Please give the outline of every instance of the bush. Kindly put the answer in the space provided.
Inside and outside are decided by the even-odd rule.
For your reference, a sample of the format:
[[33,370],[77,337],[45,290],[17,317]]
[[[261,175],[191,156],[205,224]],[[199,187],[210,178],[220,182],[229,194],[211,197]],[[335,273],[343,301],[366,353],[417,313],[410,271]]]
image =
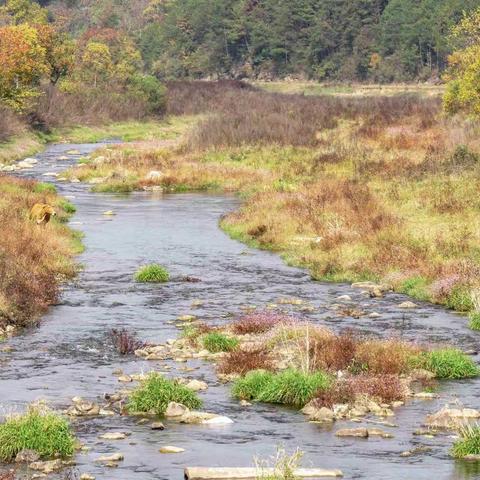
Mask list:
[[160,265],[156,264],[151,264],[143,267],[138,270],[135,275],[135,279],[137,282],[148,283],[163,283],[168,282],[170,277],[168,272],[165,268]]
[[12,461],[20,451],[26,449],[33,450],[43,457],[48,458],[56,456],[71,456],[74,452],[74,446],[75,440],[68,421],[59,415],[45,408],[34,407],[30,407],[24,415],[10,417],[5,423],[0,425],[0,460],[7,462]]
[[166,107],[166,88],[156,77],[149,75],[137,75],[131,79],[131,87],[134,92],[139,94],[144,97],[147,103],[149,111],[152,113],[158,114],[163,113]]
[[470,321],[469,324],[470,329],[477,331],[480,331],[480,312],[472,312],[469,316]]
[[299,371],[290,369],[280,373],[274,374],[262,371],[254,371],[247,374],[244,378],[237,381],[234,386],[232,392],[234,396],[238,398],[249,399],[267,403],[272,403],[289,405],[297,407],[302,407],[312,399],[316,395],[319,390],[326,390],[331,383],[330,377],[326,374],[322,372],[317,372],[309,374],[305,374]]
[[164,414],[170,402],[175,402],[180,403],[190,408],[198,408],[202,405],[202,401],[200,400],[195,392],[174,380],[170,380],[157,373],[151,372],[148,376],[132,393],[128,403],[128,410],[132,412],[152,412],[158,415]]
[[238,347],[239,343],[238,339],[234,338],[227,337],[226,335],[216,332],[212,332],[205,335],[202,340],[203,345],[208,351],[212,353],[225,352],[230,352],[234,350]]
[[468,455],[480,455],[480,425],[470,426],[472,425],[467,425],[459,430],[460,439],[455,442],[452,448],[451,452],[453,457],[458,458],[462,458]]
[[247,372],[255,370],[274,370],[272,355],[269,352],[260,348],[256,349],[240,350],[231,351],[226,357],[224,357],[221,361],[218,367],[218,371],[223,374],[236,374],[245,375]]
[[446,348],[427,352],[423,352],[413,357],[411,361],[414,366],[419,368],[423,368],[432,372],[438,379],[457,379],[473,377],[479,375],[479,368],[471,358],[459,350],[451,348]]

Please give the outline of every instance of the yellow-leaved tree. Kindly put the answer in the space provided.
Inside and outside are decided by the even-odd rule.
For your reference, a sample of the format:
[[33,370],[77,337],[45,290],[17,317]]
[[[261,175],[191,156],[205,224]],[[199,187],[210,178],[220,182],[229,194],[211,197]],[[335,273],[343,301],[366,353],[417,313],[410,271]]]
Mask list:
[[468,16],[465,16],[459,24],[452,30],[451,39],[455,49],[454,53],[449,56],[449,67],[445,75],[447,82],[447,88],[444,98],[444,107],[447,112],[451,114],[459,112],[463,112],[477,116],[480,116],[480,8]]

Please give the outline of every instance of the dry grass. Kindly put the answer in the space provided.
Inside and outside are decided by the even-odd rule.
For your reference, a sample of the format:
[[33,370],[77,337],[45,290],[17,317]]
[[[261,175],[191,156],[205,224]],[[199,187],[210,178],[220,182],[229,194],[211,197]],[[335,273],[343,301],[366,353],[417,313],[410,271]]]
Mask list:
[[4,226],[0,241],[0,325],[11,324],[23,327],[32,324],[45,309],[59,298],[59,283],[63,278],[72,276],[75,272],[72,256],[78,248],[72,231],[59,221],[52,221],[44,227],[36,224],[28,219],[30,208],[36,203],[48,203],[55,206],[61,220],[67,216],[62,207],[61,199],[51,192],[37,193],[39,189],[36,183],[0,176],[0,222]]
[[319,407],[324,407],[331,408],[336,404],[353,404],[360,397],[367,396],[381,402],[390,403],[394,401],[401,401],[405,400],[406,394],[406,390],[400,379],[397,375],[386,374],[373,376],[361,374],[363,375],[351,376],[337,380],[329,390],[320,393],[315,400],[315,404]]
[[291,316],[268,311],[261,311],[259,312],[253,312],[241,317],[232,324],[232,328],[233,332],[239,335],[264,333],[271,330],[276,326],[280,324],[289,324],[295,320]]
[[236,350],[229,353],[223,358],[221,360],[217,368],[218,372],[224,374],[234,374],[245,375],[247,372],[260,369],[270,371],[274,371],[274,362],[271,353],[262,348],[247,348],[242,350]]

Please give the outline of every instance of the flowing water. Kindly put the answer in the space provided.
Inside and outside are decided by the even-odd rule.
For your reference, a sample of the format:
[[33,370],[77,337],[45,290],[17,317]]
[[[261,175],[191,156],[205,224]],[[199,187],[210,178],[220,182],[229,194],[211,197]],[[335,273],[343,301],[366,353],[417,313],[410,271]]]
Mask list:
[[[112,328],[128,328],[149,342],[162,342],[179,334],[173,322],[178,315],[193,313],[208,323],[224,322],[229,314],[238,314],[245,305],[263,306],[284,297],[298,297],[317,308],[306,315],[310,320],[334,329],[353,327],[369,333],[387,336],[395,335],[417,340],[454,343],[463,349],[478,348],[478,336],[467,328],[465,318],[428,304],[407,311],[397,308],[405,297],[391,294],[382,299],[369,299],[347,285],[315,283],[304,270],[287,267],[277,255],[251,249],[227,237],[218,227],[219,216],[239,206],[236,197],[221,195],[136,193],[129,196],[91,193],[87,186],[60,182],[44,173],[63,171],[81,156],[71,154],[69,160],[58,160],[69,150],[78,149],[84,156],[99,145],[54,145],[40,155],[37,167],[20,174],[57,184],[59,192],[71,199],[78,208],[71,225],[85,233],[85,253],[78,258],[85,267],[75,282],[65,287],[61,302],[44,317],[41,327],[9,341],[14,351],[0,354],[0,405],[3,413],[21,410],[31,401],[44,398],[56,408],[66,408],[74,395],[98,402],[103,393],[123,388],[113,373],[117,368],[131,374],[160,368],[167,362],[148,362],[136,357],[119,357],[109,345],[107,332]],[[91,450],[77,455],[78,471],[91,473],[98,479],[141,480],[182,478],[184,466],[251,466],[254,457],[270,457],[280,444],[290,451],[300,448],[305,452],[304,465],[343,470],[345,479],[432,479],[480,478],[476,465],[453,461],[447,454],[453,440],[446,435],[429,439],[413,436],[411,432],[420,427],[426,415],[437,410],[447,401],[457,398],[469,407],[480,408],[480,380],[473,380],[442,383],[439,401],[412,401],[396,411],[395,422],[400,426],[390,429],[394,439],[343,439],[335,437],[330,429],[306,422],[302,414],[288,409],[265,405],[241,407],[229,395],[229,388],[218,383],[212,366],[192,359],[187,364],[197,369],[187,374],[181,371],[185,364],[172,363],[172,374],[207,380],[210,387],[202,396],[205,410],[229,416],[236,423],[223,427],[182,425],[167,422],[165,431],[153,431],[129,417],[106,417],[77,421],[76,428],[79,437]],[[172,281],[162,286],[141,285],[132,282],[132,275],[139,265],[154,261],[166,265],[172,274]],[[347,294],[368,313],[379,312],[381,318],[340,318],[331,307],[339,296]],[[108,469],[94,462],[99,456],[119,451],[126,456],[117,469]],[[132,433],[126,440],[114,442],[99,441],[98,436],[107,431],[127,431]],[[432,448],[430,453],[403,459],[399,454],[421,444]],[[178,455],[159,454],[158,449],[165,444],[183,447],[187,451]],[[200,283],[185,283],[181,278],[188,275],[200,278]],[[195,309],[190,306],[194,300],[203,300],[203,305]],[[117,214],[111,218],[102,214],[111,209]],[[341,422],[342,427],[360,425]]]

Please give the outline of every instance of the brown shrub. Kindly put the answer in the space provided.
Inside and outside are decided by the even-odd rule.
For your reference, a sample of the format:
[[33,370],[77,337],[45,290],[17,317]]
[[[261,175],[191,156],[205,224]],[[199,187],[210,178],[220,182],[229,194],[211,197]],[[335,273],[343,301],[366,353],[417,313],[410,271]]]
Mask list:
[[357,345],[354,362],[354,368],[363,371],[367,371],[373,375],[379,375],[383,374],[392,375],[397,375],[408,371],[410,357],[420,351],[419,347],[401,340],[391,339],[387,340],[367,340],[362,342]]
[[261,348],[250,348],[248,349],[232,351],[222,359],[217,368],[219,373],[226,374],[238,374],[243,375],[250,371],[259,369],[270,370],[274,369],[272,356],[269,352]]
[[358,341],[350,331],[342,334],[329,337],[319,338],[315,340],[311,343],[309,354],[312,360],[313,369],[318,370],[326,370],[335,371],[344,370],[348,368],[352,362],[355,356]]
[[15,473],[12,469],[11,471],[5,472],[0,472],[0,480],[15,480]]
[[406,395],[404,386],[398,376],[394,375],[384,374],[375,376],[363,375],[353,376],[337,380],[331,388],[324,392],[320,392],[315,400],[315,404],[320,407],[326,407],[331,408],[336,404],[354,403],[357,398],[363,395],[388,403],[400,400],[404,400]]
[[145,347],[146,343],[138,339],[135,333],[131,333],[125,329],[118,330],[113,328],[109,333],[110,338],[116,350],[122,355],[132,354],[137,350]]

